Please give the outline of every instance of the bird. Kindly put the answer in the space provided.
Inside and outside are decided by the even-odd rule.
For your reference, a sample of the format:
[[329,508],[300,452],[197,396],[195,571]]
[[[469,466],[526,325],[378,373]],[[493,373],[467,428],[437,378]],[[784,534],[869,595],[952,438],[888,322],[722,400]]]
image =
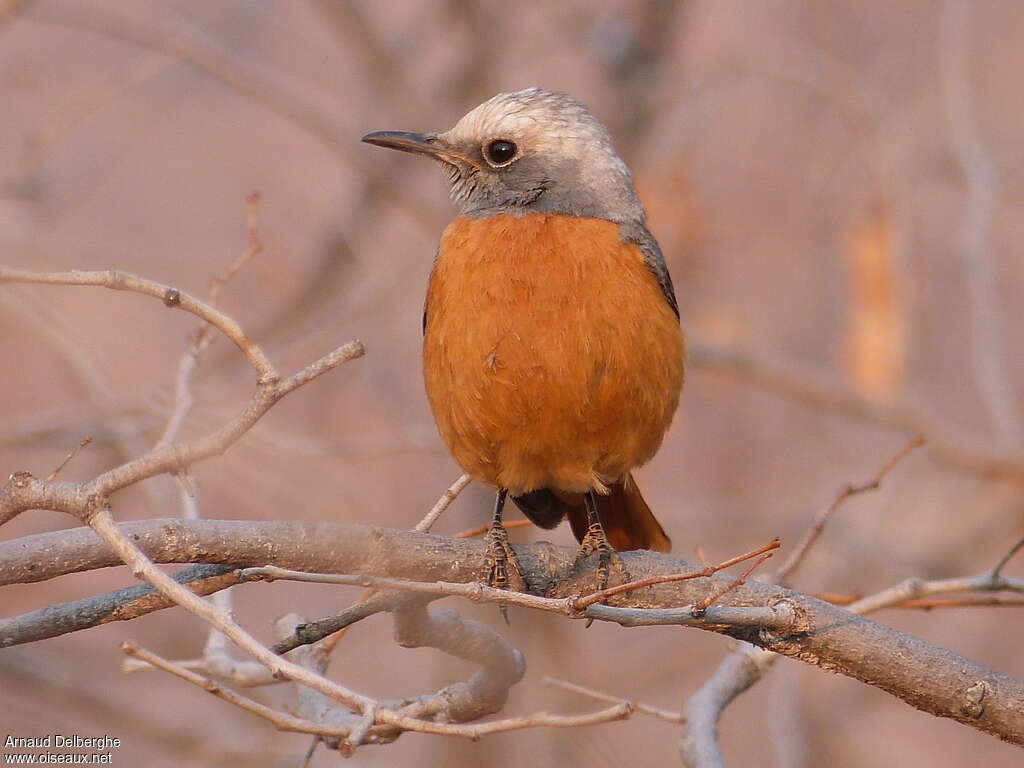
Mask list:
[[597,553],[597,589],[606,588],[612,568],[629,580],[618,552],[639,549],[670,551],[670,540],[641,494],[631,472],[655,456],[677,409],[684,380],[686,345],[673,284],[660,247],[650,231],[628,167],[614,149],[608,130],[586,106],[564,93],[534,87],[498,94],[470,111],[444,132],[376,131],[361,139],[372,145],[425,156],[441,164],[458,214],[442,233],[427,289],[422,322],[424,382],[429,403],[441,437],[457,463],[475,480],[496,488],[495,510],[486,536],[485,577],[489,585],[507,589],[529,590],[501,518],[509,496],[530,521],[550,530],[567,517],[579,546],[574,569]]

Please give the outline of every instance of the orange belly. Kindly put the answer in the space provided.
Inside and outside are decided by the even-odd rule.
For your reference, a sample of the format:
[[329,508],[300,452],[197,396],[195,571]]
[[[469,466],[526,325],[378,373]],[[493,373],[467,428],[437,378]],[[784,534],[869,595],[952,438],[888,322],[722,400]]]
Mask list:
[[603,220],[544,214],[517,216],[504,214],[478,219],[458,217],[444,233],[427,294],[424,357],[425,387],[440,432],[457,462],[475,479],[507,489],[515,496],[541,487],[577,492],[601,490],[655,455],[675,411],[683,381],[684,340],[680,325],[637,246],[621,241],[616,224]]

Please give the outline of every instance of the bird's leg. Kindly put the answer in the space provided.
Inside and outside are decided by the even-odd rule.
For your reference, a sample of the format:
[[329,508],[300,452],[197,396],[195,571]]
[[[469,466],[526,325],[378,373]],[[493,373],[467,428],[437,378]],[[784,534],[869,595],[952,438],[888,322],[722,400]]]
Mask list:
[[[502,513],[508,490],[501,487],[497,493],[492,523],[485,537],[485,581],[490,586],[502,589],[512,589],[516,591],[526,591],[527,585],[518,558],[511,546],[506,529],[502,523]],[[507,607],[501,604],[500,608],[504,618],[508,623]]]
[[598,565],[596,573],[598,591],[605,589],[609,583],[609,569],[614,568],[625,581],[629,581],[630,577],[618,553],[608,541],[599,517],[595,492],[591,490],[586,493],[585,499],[588,515],[588,529],[582,541],[573,565],[573,570],[578,569],[585,560],[592,554],[596,552],[598,556]]

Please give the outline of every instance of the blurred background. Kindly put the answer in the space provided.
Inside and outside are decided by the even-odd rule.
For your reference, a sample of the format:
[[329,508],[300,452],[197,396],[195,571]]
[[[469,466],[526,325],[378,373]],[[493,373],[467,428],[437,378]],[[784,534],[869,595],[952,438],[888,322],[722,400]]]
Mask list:
[[[241,2],[5,1],[0,11],[0,264],[43,270],[119,268],[205,296],[209,282],[246,248],[246,195],[259,190],[258,230],[265,249],[226,287],[221,303],[288,373],[356,336],[369,353],[289,397],[225,456],[193,468],[203,517],[324,520],[412,527],[459,474],[437,437],[422,389],[419,358],[422,297],[439,233],[453,214],[436,166],[358,143],[368,130],[442,130],[493,93],[535,85],[570,92],[604,120],[631,169],[669,263],[694,352],[681,410],[660,454],[638,476],[681,557],[718,561],[779,535],[792,547],[813,515],[846,483],[866,480],[918,430],[930,441],[895,468],[879,492],[851,499],[831,524],[794,585],[807,592],[870,593],[910,576],[944,577],[985,571],[1024,533],[1024,152],[1024,6],[1017,2],[747,2],[743,0],[502,2],[495,0]],[[45,476],[83,436],[94,438],[63,474],[85,480],[153,446],[171,410],[175,370],[195,322],[144,297],[90,288],[4,286],[0,288],[0,474],[26,469]],[[118,642],[128,637],[169,658],[194,658],[204,643],[204,626],[177,610],[0,652],[0,730],[14,735],[106,733],[123,739],[114,764],[129,766],[297,766],[309,744],[160,673],[121,674]],[[873,688],[783,659],[769,676],[725,711],[720,735],[729,764],[787,767],[1018,765],[1018,750],[967,728],[922,714]],[[591,711],[595,703],[539,684],[546,674],[674,709],[705,680],[730,647],[724,638],[696,631],[615,629],[515,611],[505,635],[527,655],[528,671],[504,713]],[[629,721],[585,729],[518,731],[474,743],[408,734],[390,747],[359,749],[353,765],[677,765],[678,727],[638,715]],[[357,625],[336,649],[330,674],[373,697],[412,696],[466,677],[472,668],[432,651],[398,649],[386,617]],[[926,612],[886,611],[877,618],[1015,676],[1024,678],[1021,608],[966,608]],[[253,373],[237,351],[219,339],[202,358],[185,437],[209,431],[233,416],[252,392]],[[247,586],[236,594],[237,618],[263,639],[280,613],[327,616],[357,597],[355,590],[278,584]],[[4,589],[0,609],[5,616],[127,585],[125,568]],[[118,519],[179,516],[178,486],[159,477],[114,498]],[[471,485],[434,529],[448,534],[487,520],[493,495]],[[4,540],[73,524],[57,513],[32,512],[3,527]],[[548,533],[531,527],[513,531],[514,540],[572,541],[567,527]],[[448,604],[501,628],[496,608]],[[294,694],[282,685],[254,694],[277,707]],[[311,765],[333,765],[339,756],[321,751]],[[1024,575],[1022,557],[1006,573]]]

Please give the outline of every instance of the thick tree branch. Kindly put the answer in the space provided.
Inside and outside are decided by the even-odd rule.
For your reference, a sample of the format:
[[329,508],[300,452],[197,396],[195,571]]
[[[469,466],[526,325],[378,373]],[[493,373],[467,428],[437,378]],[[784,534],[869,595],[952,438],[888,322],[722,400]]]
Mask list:
[[726,657],[707,681],[685,702],[682,713],[685,723],[680,744],[680,755],[685,768],[724,768],[725,764],[718,746],[718,720],[725,707],[759,680],[766,669],[778,655],[744,643]]
[[[796,626],[785,634],[748,628],[707,626],[772,651],[873,684],[923,711],[954,719],[1017,744],[1024,744],[1024,684],[949,651],[859,616],[834,605],[770,584],[748,581],[723,596],[722,606],[769,606],[783,599],[796,609]],[[123,534],[156,562],[233,562],[243,566],[275,565],[283,568],[331,573],[390,574],[421,582],[467,582],[476,579],[483,554],[481,542],[362,526],[321,523],[153,520],[121,524]],[[119,556],[86,528],[42,534],[0,544],[0,585],[53,578],[58,575],[120,564]],[[530,583],[558,582],[553,598],[591,593],[585,574],[565,580],[575,554],[568,549],[542,543],[516,546]],[[610,601],[634,608],[673,608],[695,604],[711,590],[721,589],[732,582],[728,576],[713,576],[705,579],[656,584]],[[624,554],[629,571],[639,577],[693,570],[694,565],[650,551]],[[1003,577],[1007,589],[1022,590],[1024,580]],[[975,701],[979,691],[983,693],[981,705]]]
[[[52,604],[41,609],[10,618],[0,619],[0,648],[46,639],[115,621],[124,621],[176,605],[147,584],[140,584],[66,603]],[[191,565],[171,577],[199,595],[212,594],[239,582],[237,569],[229,565]]]

